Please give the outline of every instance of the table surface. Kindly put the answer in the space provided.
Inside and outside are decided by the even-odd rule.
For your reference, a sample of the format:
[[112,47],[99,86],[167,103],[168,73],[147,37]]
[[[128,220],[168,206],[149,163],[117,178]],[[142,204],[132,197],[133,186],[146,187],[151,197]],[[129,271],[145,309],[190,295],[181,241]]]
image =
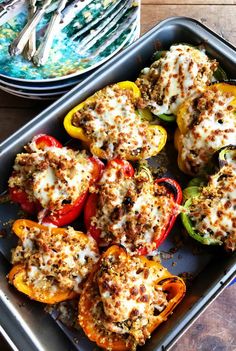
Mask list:
[[[236,312],[235,296],[236,290],[236,283],[235,286],[228,287],[208,308],[186,332],[173,347],[171,351],[236,351],[236,322],[235,318]],[[142,0],[141,17],[142,34],[161,20],[171,16],[187,16],[199,20],[236,46],[236,0]],[[0,140],[3,140],[50,104],[51,102],[47,102],[28,100],[16,97],[0,90],[0,115],[1,121]],[[0,347],[1,351],[7,351],[8,348],[0,337]]]

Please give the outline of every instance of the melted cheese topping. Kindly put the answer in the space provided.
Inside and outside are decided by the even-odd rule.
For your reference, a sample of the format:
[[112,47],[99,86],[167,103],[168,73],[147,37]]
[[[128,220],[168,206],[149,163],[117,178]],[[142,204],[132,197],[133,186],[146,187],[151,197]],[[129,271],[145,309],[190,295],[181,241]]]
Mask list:
[[120,334],[124,334],[132,336],[136,343],[143,344],[150,333],[147,327],[165,307],[168,303],[166,294],[162,290],[161,285],[157,286],[156,282],[163,272],[154,266],[147,267],[139,256],[127,257],[126,255],[117,257],[110,255],[102,259],[101,267],[97,274],[97,281],[100,298],[103,307],[103,311],[99,317],[101,319],[103,327],[109,332],[114,332]]
[[210,177],[208,185],[202,189],[200,196],[194,198],[189,209],[189,215],[194,225],[195,230],[204,237],[213,239],[220,244],[224,244],[228,250],[235,250],[236,246],[236,172],[236,168],[231,165],[226,165],[220,169],[220,171],[215,175]]
[[23,189],[32,201],[38,200],[42,207],[51,210],[58,210],[68,203],[74,203],[81,194],[86,191],[89,185],[93,168],[93,164],[89,161],[87,156],[83,153],[69,149],[65,147],[60,148],[56,147],[47,147],[43,150],[36,148],[34,141],[28,146],[29,153],[18,154],[15,161],[13,173],[9,180],[9,186]]
[[106,87],[95,95],[94,101],[90,102],[86,102],[84,107],[75,113],[72,119],[72,125],[83,128],[85,133],[92,142],[90,147],[100,148],[104,151],[107,159],[111,159],[118,155],[124,158],[128,155],[150,154],[149,150],[157,147],[162,137],[161,133],[157,130],[155,136],[150,137],[149,128],[149,123],[141,120],[135,111],[136,107],[133,101],[132,91],[121,89],[116,85]]
[[230,93],[223,93],[215,87],[214,90],[207,90],[198,97],[193,99],[185,116],[186,122],[188,126],[186,134],[180,136],[180,142],[182,146],[180,152],[180,157],[184,161],[186,168],[195,174],[199,173],[206,165],[212,156],[213,153],[223,147],[231,144],[235,144],[236,140],[236,119],[235,114],[236,108],[233,102],[234,98]]
[[99,183],[98,206],[96,216],[92,217],[92,224],[97,228],[101,229],[101,244],[106,246],[112,243],[121,243],[131,254],[144,247],[150,252],[155,249],[156,245],[155,241],[161,237],[164,229],[173,211],[177,211],[176,206],[173,200],[167,193],[164,187],[156,184],[152,181],[142,172],[138,174],[133,178],[126,178],[120,170],[119,166],[114,162],[112,167],[108,168],[104,173]]
[[181,103],[189,97],[194,95],[203,89],[208,84],[211,82],[213,74],[217,67],[216,61],[211,61],[204,52],[186,45],[172,45],[163,57],[153,63],[150,68],[145,68],[136,82],[140,89],[145,102],[147,105],[155,115],[166,114],[176,114],[177,111]]
[[53,294],[61,289],[70,289],[80,293],[81,283],[87,276],[90,272],[94,264],[99,258],[96,242],[90,237],[80,234],[70,227],[63,233],[53,233],[49,230],[45,231],[35,227],[25,229],[25,235],[22,243],[13,250],[12,259],[13,264],[23,263],[26,268],[26,275],[27,283],[34,286],[38,290],[45,291],[49,294]]

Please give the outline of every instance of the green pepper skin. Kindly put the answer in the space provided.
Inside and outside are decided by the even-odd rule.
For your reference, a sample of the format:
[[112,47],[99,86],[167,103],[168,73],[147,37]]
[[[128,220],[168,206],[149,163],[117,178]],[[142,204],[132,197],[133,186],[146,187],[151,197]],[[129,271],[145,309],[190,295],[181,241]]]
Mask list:
[[[182,222],[189,235],[194,239],[201,243],[201,244],[208,245],[220,245],[223,243],[219,240],[213,239],[214,238],[204,236],[204,237],[194,229],[193,224],[188,215],[187,214],[182,212],[180,215]],[[191,198],[190,198],[185,202],[184,207],[187,211],[192,202]],[[191,188],[187,188],[185,190],[189,189]],[[197,194],[193,195],[196,196],[197,196]]]
[[[204,236],[204,237],[194,229],[194,226],[188,214],[184,212],[183,211],[180,215],[181,220],[185,228],[190,236],[202,244],[207,245],[221,245],[222,243],[220,240],[214,239],[209,236],[209,237]],[[189,182],[189,186],[188,187],[184,189],[183,193],[184,203],[184,209],[188,212],[190,205],[191,207],[192,199],[195,197],[199,196],[199,195],[204,184],[205,183],[202,178],[194,178]]]
[[158,115],[158,118],[166,122],[175,122],[176,120],[176,116],[173,114],[168,115],[166,114],[162,114]]

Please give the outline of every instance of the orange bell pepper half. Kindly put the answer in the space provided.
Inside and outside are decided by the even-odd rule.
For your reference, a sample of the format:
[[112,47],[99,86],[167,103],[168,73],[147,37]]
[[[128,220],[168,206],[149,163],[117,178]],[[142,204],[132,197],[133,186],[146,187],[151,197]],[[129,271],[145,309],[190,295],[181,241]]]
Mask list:
[[[8,279],[10,283],[14,285],[17,290],[25,294],[30,298],[39,302],[49,304],[53,304],[74,298],[79,294],[71,289],[66,288],[62,289],[55,290],[55,292],[49,294],[46,290],[42,290],[36,287],[32,284],[27,281],[27,263],[25,262],[15,264],[8,275]],[[31,228],[36,228],[48,232],[50,231],[51,234],[60,234],[62,235],[66,233],[66,228],[50,228],[46,226],[42,225],[30,220],[24,219],[19,219],[14,222],[12,229],[22,242],[27,238],[27,232],[29,232]],[[90,237],[81,232],[77,231],[78,241],[81,240],[88,242]],[[95,245],[96,250],[98,254],[97,246]],[[45,241],[45,247],[47,244]]]
[[[178,158],[177,160],[180,170],[187,174],[192,175],[196,175],[190,171],[186,166],[185,161],[181,155],[183,146],[182,139],[182,135],[184,135],[188,132],[189,128],[189,126],[188,122],[186,118],[186,115],[192,102],[193,98],[189,98],[191,99],[186,100],[180,107],[177,114],[177,118],[176,121],[178,126],[175,133],[174,140],[175,148],[177,149],[178,153]],[[234,106],[236,112],[236,86],[234,85],[229,84],[225,83],[217,83],[207,87],[205,90],[212,90],[216,88],[223,93],[229,93],[233,95],[234,97],[233,101],[231,101],[231,105]]]
[[[133,350],[136,344],[132,338],[127,337],[127,334],[120,334],[106,330],[102,318],[104,315],[104,321],[110,320],[106,316],[104,310],[101,306],[101,298],[99,301],[99,294],[98,281],[103,273],[102,263],[107,259],[113,262],[117,259],[122,260],[122,264],[127,267],[133,259],[126,253],[125,249],[118,245],[113,245],[103,254],[86,282],[81,295],[79,303],[79,313],[78,320],[85,333],[91,341],[96,342],[99,347],[113,351],[124,351]],[[153,270],[156,274],[153,283],[157,289],[161,290],[166,294],[167,304],[161,312],[157,316],[153,315],[146,326],[148,336],[164,321],[165,321],[182,299],[184,297],[186,289],[185,284],[182,279],[177,276],[174,276],[158,262],[152,261],[143,256],[136,256],[143,268]],[[117,314],[119,314],[119,307],[117,307]],[[102,312],[98,313],[99,307]]]
[[[81,140],[85,146],[89,147],[92,154],[102,159],[106,159],[105,153],[102,149],[95,147],[90,146],[91,141],[84,132],[83,128],[74,126],[72,122],[73,115],[78,111],[82,109],[87,103],[96,102],[96,97],[99,92],[97,92],[78,105],[74,107],[71,111],[69,111],[64,120],[64,126],[68,134],[72,137]],[[149,125],[148,133],[150,134],[150,140],[157,132],[161,134],[161,139],[157,147],[152,149],[148,155],[143,155],[141,154],[137,156],[127,155],[126,159],[133,161],[153,156],[159,153],[165,145],[167,138],[167,133],[165,129],[161,126],[157,125]],[[121,89],[127,90],[132,90],[134,99],[137,99],[141,97],[141,93],[139,89],[135,83],[130,81],[124,81],[116,83]],[[143,118],[149,121],[151,120],[150,112],[146,109],[138,109],[137,112],[137,118]]]

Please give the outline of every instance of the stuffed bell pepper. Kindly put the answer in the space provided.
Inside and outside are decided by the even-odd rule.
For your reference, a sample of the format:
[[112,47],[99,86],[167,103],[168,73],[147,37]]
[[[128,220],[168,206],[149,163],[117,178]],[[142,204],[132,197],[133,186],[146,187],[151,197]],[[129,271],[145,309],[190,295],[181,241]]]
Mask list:
[[149,169],[143,166],[136,172],[128,161],[115,159],[108,162],[101,178],[89,196],[86,203],[84,212],[87,231],[98,241],[99,246],[108,246],[113,243],[120,243],[131,253],[146,254],[156,249],[166,237],[171,229],[179,212],[179,205],[182,199],[182,195],[181,188],[175,180],[168,178],[153,179],[152,175]]
[[236,160],[236,147],[226,147],[219,154],[220,168],[216,174],[210,176],[208,182],[206,179],[196,178],[191,181],[188,188],[184,189],[184,194],[185,202],[184,207],[185,211],[181,214],[182,222],[190,236],[201,243],[207,245],[224,245],[225,249],[229,251],[234,251],[236,247]]
[[204,172],[214,152],[228,145],[236,144],[236,86],[225,83],[218,83],[206,88],[204,92],[186,101],[180,108],[178,112],[177,119],[178,128],[175,135],[175,145],[178,151],[178,164],[180,169],[184,172],[191,175],[197,175]]
[[19,243],[12,253],[12,259],[13,267],[8,276],[9,282],[13,284],[19,291],[27,295],[32,299],[41,302],[51,304],[70,299],[80,294],[82,283],[91,271],[94,265],[98,261],[99,255],[97,245],[93,238],[80,232],[76,231],[71,227],[65,228],[51,228],[41,225],[29,220],[22,219],[14,221],[13,230],[19,238]]
[[103,168],[103,163],[94,157],[88,157],[85,152],[77,151],[64,147],[54,138],[47,135],[42,134],[35,137],[26,147],[26,152],[17,155],[15,161],[13,168],[13,172],[9,180],[9,191],[11,200],[20,204],[23,210],[33,215],[38,215],[39,222],[46,223],[50,223],[56,226],[61,226],[69,224],[79,216],[85,202],[89,186],[95,182],[99,177]]
[[184,44],[180,44],[176,45],[172,45],[168,51],[159,51],[156,60],[151,66],[143,69],[140,76],[136,81],[136,83],[140,89],[142,97],[144,100],[144,105],[148,107],[154,115],[165,121],[170,122],[175,121],[177,112],[180,105],[182,103],[188,98],[203,90],[205,86],[210,84],[213,80],[213,76],[217,69],[218,63],[214,60],[209,59],[209,58],[201,48],[197,48]]
[[108,160],[118,156],[125,159],[132,160],[145,159],[155,155],[165,146],[167,136],[165,129],[158,125],[152,125],[146,120],[142,119],[146,112],[142,108],[142,101],[140,97],[140,91],[134,83],[129,81],[124,81],[104,88],[93,95],[72,109],[67,115],[64,120],[64,126],[69,135],[82,141],[90,148],[91,153],[100,158]]
[[79,323],[90,340],[95,341],[100,348],[112,351],[128,351],[135,350],[137,345],[143,345],[148,338],[150,338],[152,332],[164,321],[165,321],[184,296],[186,289],[183,280],[178,277],[171,274],[159,263],[149,260],[143,256],[129,256],[123,247],[116,245],[112,245],[102,256],[98,263],[93,270],[85,284],[79,302]]

